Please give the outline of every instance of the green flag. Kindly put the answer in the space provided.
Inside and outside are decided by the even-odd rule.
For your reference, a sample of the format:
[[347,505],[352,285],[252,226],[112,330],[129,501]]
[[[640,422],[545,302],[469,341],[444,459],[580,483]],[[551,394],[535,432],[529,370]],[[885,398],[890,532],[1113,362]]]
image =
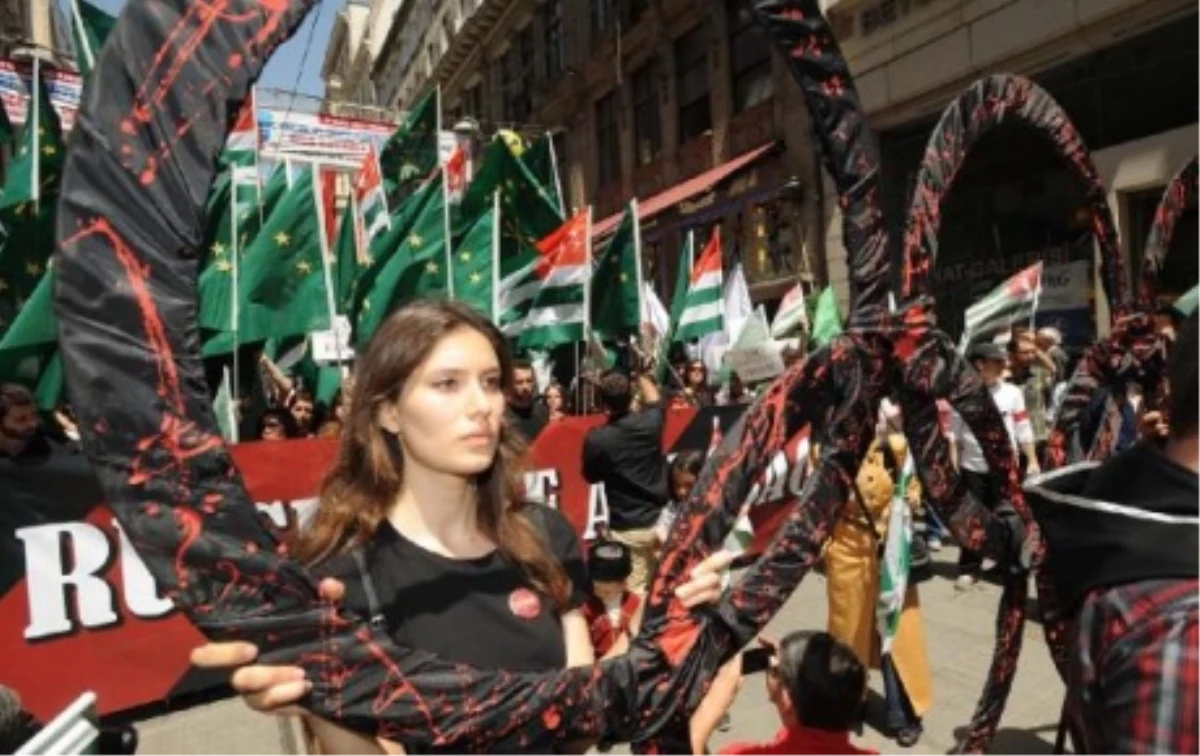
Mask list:
[[664,334],[660,345],[657,363],[657,382],[663,386],[670,369],[670,347],[675,341],[675,334],[686,305],[691,279],[695,253],[694,231],[690,231],[685,235],[683,246],[679,255],[679,267],[673,292],[670,310],[670,324],[668,332]]
[[533,269],[539,259],[538,242],[563,226],[564,218],[546,191],[502,139],[494,139],[484,151],[479,167],[458,208],[457,238],[466,233],[473,221],[486,213],[495,202],[495,193],[499,191],[500,217],[498,271],[499,289],[496,293],[497,324],[512,338],[520,335],[524,319],[531,308],[538,290]]
[[52,204],[56,198],[65,150],[59,117],[53,107],[38,66],[35,65],[34,91],[17,151],[7,167],[4,185],[0,193],[0,219],[6,227],[11,227],[10,220],[13,215],[19,218],[28,218],[35,212],[26,205]]
[[841,319],[834,290],[830,285],[823,290],[818,300],[812,327],[812,340],[818,347],[826,345],[836,336],[842,332]]
[[42,277],[30,296],[0,340],[0,356],[27,351],[32,348],[44,347],[57,344],[57,322],[53,306],[53,271],[47,271]]
[[8,117],[6,108],[0,105],[0,148],[7,147],[12,141],[16,132],[11,122]]
[[8,212],[0,212],[7,234],[0,248],[0,336],[12,324],[44,276],[49,264],[54,244],[55,202],[44,202],[38,207],[31,203],[20,205]]
[[[232,349],[234,255],[236,250],[238,263],[244,266],[247,252],[262,226],[262,220],[272,213],[288,191],[285,172],[279,169],[272,175],[262,193],[262,207],[257,204],[257,187],[254,194],[247,196],[238,184],[236,169],[221,174],[210,195],[207,206],[206,260],[199,276],[199,322],[202,328],[211,331],[230,332],[230,336],[205,345],[208,356]],[[251,340],[239,333],[239,342],[246,343]],[[239,312],[239,320],[246,322],[246,315]],[[244,279],[238,282],[244,292]]]
[[80,74],[85,80],[89,77],[106,38],[116,23],[116,18],[84,0],[71,0],[72,32],[76,62]]
[[429,182],[399,206],[391,218],[389,228],[372,240],[366,257],[358,262],[358,267],[354,274],[349,296],[343,303],[343,308],[348,314],[352,323],[357,322],[365,298],[372,289],[375,281],[381,272],[401,249],[418,219],[422,218],[427,206],[441,191],[440,182]]
[[380,154],[380,166],[387,195],[392,196],[399,190],[429,176],[438,165],[439,131],[440,122],[438,89],[435,87],[408,112],[403,123],[385,143]]
[[479,217],[471,228],[456,246],[452,260],[455,298],[466,303],[489,318],[495,318],[494,285],[495,265],[499,252],[499,192],[494,194],[493,208]]
[[912,530],[912,517],[908,502],[907,494],[915,473],[911,454],[907,454],[894,486],[883,557],[880,563],[879,582],[879,594],[876,601],[876,619],[881,641],[881,653],[891,653],[906,598],[911,560]]
[[674,324],[673,341],[684,341],[701,338],[724,330],[723,259],[719,228],[715,228],[703,252],[693,261],[684,301],[678,319]]
[[566,211],[562,194],[557,162],[552,139],[550,134],[546,133],[532,143],[528,149],[521,155],[521,159],[534,177],[549,196],[561,215],[565,215]]
[[640,236],[636,200],[630,202],[615,233],[606,247],[598,256],[590,290],[590,322],[592,331],[601,339],[612,341],[637,333],[642,321],[641,306]]
[[364,295],[355,326],[355,341],[361,345],[366,343],[389,314],[403,304],[414,299],[446,295],[449,286],[447,264],[445,226],[445,195],[441,185],[444,179],[439,172],[434,188],[400,247],[380,270]]
[[356,276],[364,260],[360,261],[359,244],[361,236],[357,222],[353,198],[344,207],[334,244],[334,280],[337,303],[345,303],[351,297]]
[[241,313],[240,337],[247,342],[273,337],[301,334],[331,327],[323,264],[324,246],[321,225],[322,206],[319,200],[319,175],[307,169],[300,173],[266,219],[262,229],[245,251],[240,268],[240,302],[246,306]]

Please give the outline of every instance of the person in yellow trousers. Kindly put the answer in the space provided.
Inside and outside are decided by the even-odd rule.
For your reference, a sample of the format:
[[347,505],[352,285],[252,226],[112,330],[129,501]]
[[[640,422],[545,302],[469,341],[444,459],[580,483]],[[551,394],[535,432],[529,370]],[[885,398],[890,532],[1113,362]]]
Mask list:
[[[921,719],[932,703],[932,685],[916,586],[910,583],[902,587],[904,599],[902,609],[897,596],[898,620],[891,624],[886,643],[882,645],[877,617],[882,561],[890,522],[901,523],[909,530],[912,517],[903,512],[891,513],[897,478],[910,480],[904,499],[911,510],[920,504],[920,487],[915,475],[903,476],[908,450],[904,435],[884,430],[873,444],[858,473],[855,486],[825,552],[830,634],[853,648],[863,665],[882,668],[887,702],[887,726],[899,746],[912,747],[922,733]],[[881,645],[891,646],[887,653],[881,653]]]

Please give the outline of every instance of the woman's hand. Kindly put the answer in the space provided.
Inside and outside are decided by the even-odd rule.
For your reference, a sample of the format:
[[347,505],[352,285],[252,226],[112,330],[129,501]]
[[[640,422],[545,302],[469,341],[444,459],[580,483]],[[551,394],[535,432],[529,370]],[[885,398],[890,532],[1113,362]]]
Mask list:
[[723,577],[736,555],[730,550],[721,550],[709,556],[692,569],[688,581],[675,590],[675,596],[688,608],[709,604],[715,604],[719,599],[723,591]]
[[[261,665],[252,664],[258,656],[258,647],[246,642],[210,643],[192,650],[191,661],[194,666],[209,669],[235,668],[230,683],[251,708],[262,712],[286,715],[299,715],[305,713],[295,704],[311,691],[312,685],[306,678],[303,668],[295,666]],[[327,601],[340,601],[344,594],[344,585],[338,580],[324,579],[319,586],[320,596]]]

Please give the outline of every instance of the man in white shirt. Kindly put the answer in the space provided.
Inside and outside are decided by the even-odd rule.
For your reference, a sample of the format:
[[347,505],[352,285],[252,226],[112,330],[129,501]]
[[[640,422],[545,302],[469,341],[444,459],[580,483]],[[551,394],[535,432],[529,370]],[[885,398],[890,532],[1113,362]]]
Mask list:
[[[1030,461],[1027,475],[1037,475],[1040,471],[1034,451],[1034,436],[1022,389],[1001,379],[1006,366],[1006,353],[1003,347],[989,343],[973,346],[969,356],[981,376],[1002,416],[1015,460],[1019,459],[1018,452],[1024,452]],[[1008,505],[1003,502],[1003,479],[990,471],[979,443],[958,413],[954,412],[951,419],[950,442],[954,461],[969,491],[991,510]],[[958,578],[956,588],[964,590],[976,583],[981,566],[980,557],[963,549],[960,553]]]

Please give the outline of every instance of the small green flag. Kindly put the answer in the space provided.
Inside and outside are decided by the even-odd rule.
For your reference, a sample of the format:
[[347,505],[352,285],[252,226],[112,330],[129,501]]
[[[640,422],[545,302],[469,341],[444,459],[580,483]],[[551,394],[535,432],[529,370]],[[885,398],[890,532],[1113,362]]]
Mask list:
[[80,74],[85,80],[90,76],[105,40],[118,20],[85,0],[71,0],[72,25],[72,36],[75,49],[76,63]]
[[439,101],[438,92],[436,87],[410,109],[402,124],[385,143],[380,154],[381,171],[387,194],[394,199],[397,192],[410,194],[403,189],[430,175],[438,164],[439,135],[438,130],[440,119],[438,111]]
[[836,336],[842,332],[841,319],[834,290],[830,285],[823,290],[818,300],[812,327],[812,339],[818,347],[826,345]]
[[54,230],[56,215],[56,203],[48,201],[39,204],[25,203],[0,214],[0,219],[4,224],[8,236],[0,244],[0,336],[12,324],[42,279],[49,265],[54,245]]
[[590,298],[591,306],[590,319],[591,329],[601,340],[616,341],[637,333],[642,321],[641,311],[640,236],[636,200],[630,202],[615,233],[606,247],[599,255],[591,281]]
[[493,209],[481,216],[457,245],[452,260],[455,298],[466,303],[489,318],[494,318],[494,269],[499,253],[499,193],[495,197]]
[[445,236],[445,195],[440,183],[444,180],[440,173],[435,180],[436,186],[398,249],[380,270],[362,300],[355,325],[355,341],[362,346],[367,342],[387,316],[402,304],[416,299],[447,295],[450,272],[447,268],[446,246],[449,242]]
[[565,215],[566,210],[561,190],[561,182],[559,177],[557,161],[551,136],[547,133],[535,140],[525,152],[521,155],[521,159],[528,168],[530,173],[538,182],[557,208],[560,214]]
[[53,273],[51,269],[43,275],[27,301],[17,314],[12,324],[0,339],[0,359],[7,355],[27,352],[31,349],[57,344],[57,322],[53,304]]
[[274,337],[302,334],[331,327],[323,266],[324,243],[322,239],[320,218],[323,210],[319,201],[319,176],[307,168],[297,176],[292,186],[279,201],[244,254],[240,271],[240,302],[246,304],[241,313],[240,337],[247,342]]
[[17,150],[7,167],[4,185],[0,193],[0,210],[4,214],[0,218],[8,228],[12,217],[27,219],[35,214],[32,206],[51,204],[57,199],[58,186],[65,157],[65,147],[59,118],[51,103],[45,84],[39,73],[34,84],[34,93]]

